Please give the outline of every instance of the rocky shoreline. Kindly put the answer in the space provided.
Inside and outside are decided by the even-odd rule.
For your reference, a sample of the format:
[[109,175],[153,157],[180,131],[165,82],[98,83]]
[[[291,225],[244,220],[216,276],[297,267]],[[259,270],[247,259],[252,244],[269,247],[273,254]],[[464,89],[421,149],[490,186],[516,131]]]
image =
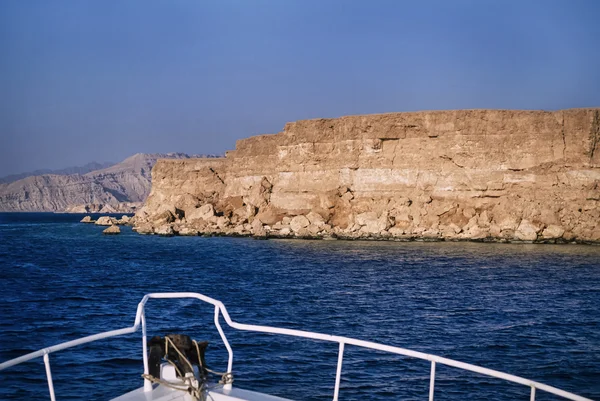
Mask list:
[[386,114],[300,121],[286,124],[282,133],[244,138],[224,158],[173,160],[159,160],[152,170],[152,188],[149,196],[134,218],[134,230],[140,234],[175,235],[235,235],[262,238],[334,238],[338,239],[509,242],[544,243],[600,243],[600,108],[553,111],[469,110]]
[[141,202],[121,202],[114,204],[97,204],[93,203],[77,205],[71,205],[67,207],[64,211],[58,213],[78,213],[76,214],[84,213],[107,214],[125,213],[129,214],[133,214],[144,204]]
[[[392,229],[381,232],[365,232],[359,224],[346,231],[325,223],[319,215],[309,213],[307,216],[301,215],[286,219],[271,226],[262,223],[259,219],[255,219],[250,223],[234,226],[226,219],[220,219],[224,216],[215,216],[207,221],[189,223],[184,220],[176,219],[173,223],[161,224],[160,219],[153,222],[146,222],[136,225],[135,218],[128,220],[111,218],[97,222],[86,216],[80,222],[108,226],[103,234],[116,234],[121,233],[117,226],[124,225],[131,226],[134,231],[142,235],[154,235],[166,237],[181,236],[222,237],[244,237],[262,240],[271,239],[328,240],[355,241],[433,242],[469,242],[527,244],[575,244],[600,245],[600,241],[583,241],[576,238],[570,240],[563,237],[559,227],[551,226],[536,234],[534,239],[529,222],[522,222],[513,237],[494,237],[490,235],[471,237],[466,233],[454,235],[418,235],[401,232]],[[164,218],[172,219],[165,214]]]
[[286,216],[271,225],[265,224],[255,215],[240,224],[232,224],[231,217],[216,214],[213,205],[209,204],[203,207],[198,218],[189,221],[183,216],[179,217],[169,211],[162,212],[151,221],[137,222],[135,218],[129,223],[135,232],[145,235],[174,236],[202,236],[209,237],[216,236],[249,237],[260,239],[349,240],[413,242],[435,242],[439,241],[458,242],[513,243],[562,244],[593,244],[600,245],[600,241],[590,241],[566,236],[564,229],[555,225],[543,227],[525,219],[518,222],[512,222],[511,228],[506,228],[511,222],[505,221],[503,227],[488,222],[486,227],[479,226],[477,221],[482,221],[481,215],[476,215],[474,210],[463,211],[465,218],[470,217],[463,228],[453,225],[450,230],[442,232],[438,230],[420,230],[416,232],[402,229],[397,226],[392,226],[389,216],[379,217],[373,212],[366,212],[356,217],[357,223],[345,229],[328,225],[320,214],[313,212],[292,217]]

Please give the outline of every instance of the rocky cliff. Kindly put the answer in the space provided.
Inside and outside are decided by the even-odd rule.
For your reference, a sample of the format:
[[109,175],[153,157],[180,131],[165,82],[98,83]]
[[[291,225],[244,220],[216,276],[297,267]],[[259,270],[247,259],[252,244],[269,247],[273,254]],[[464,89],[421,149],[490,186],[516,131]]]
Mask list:
[[131,156],[120,163],[83,174],[46,174],[28,177],[12,182],[0,184],[0,211],[72,211],[83,212],[87,211],[124,212],[129,211],[145,200],[151,188],[150,177],[150,171],[159,158],[189,158],[190,156],[181,153],[161,154],[140,154]]
[[415,239],[483,240],[540,242],[600,242],[600,109],[574,109],[554,112],[494,110],[435,111],[356,116],[288,123],[281,133],[252,137],[238,141],[235,150],[218,159],[159,160],[152,171],[152,191],[144,206],[136,215],[136,229],[141,233],[178,234],[216,233],[267,236]]

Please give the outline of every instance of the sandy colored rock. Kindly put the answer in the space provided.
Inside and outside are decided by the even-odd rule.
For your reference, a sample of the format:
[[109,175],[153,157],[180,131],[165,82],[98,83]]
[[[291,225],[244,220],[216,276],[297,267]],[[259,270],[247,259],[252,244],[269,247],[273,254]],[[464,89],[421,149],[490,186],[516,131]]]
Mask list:
[[99,213],[108,214],[112,213],[116,213],[118,212],[116,208],[109,204],[105,204],[100,210]]
[[[216,213],[230,218],[231,230],[252,223],[254,216],[274,227],[290,226],[293,232],[314,235],[315,228],[328,223],[332,231],[348,238],[399,238],[464,240],[544,241],[558,235],[561,227],[564,241],[593,242],[599,237],[600,201],[600,167],[599,108],[554,111],[469,110],[398,113],[300,121],[286,124],[282,133],[244,138],[222,159],[159,160],[152,171],[152,191],[143,208],[136,213],[137,225],[149,222],[166,207],[184,211],[187,220],[190,206],[183,199],[215,205]],[[318,214],[324,221],[313,221]]]
[[67,213],[87,213],[91,211],[84,205],[70,205],[66,207],[64,211]]
[[113,225],[103,230],[103,234],[111,235],[118,234],[121,232],[119,227],[115,225]]
[[154,234],[154,228],[151,223],[143,222],[137,224],[133,227],[133,231],[138,232],[136,233],[146,235],[150,235]]
[[215,214],[214,208],[212,204],[206,204],[197,208],[190,210],[186,212],[185,217],[187,221],[202,220],[209,221]]
[[304,229],[310,225],[310,222],[305,215],[299,215],[294,217],[293,217],[289,224],[292,231],[296,233],[298,233],[303,229]]
[[172,223],[176,220],[176,216],[174,214],[171,210],[164,210],[154,215],[153,214],[151,221],[154,226],[159,226],[166,225],[170,223]]
[[296,231],[294,231],[294,235],[299,238],[312,238],[314,237],[308,229],[309,228],[300,228]]
[[273,225],[277,223],[282,221],[283,217],[285,217],[285,212],[281,209],[270,206],[265,206],[256,214],[256,218],[260,219],[263,223],[269,225]]
[[247,194],[243,198],[245,204],[251,205],[258,209],[265,207],[269,204],[270,196],[272,188],[272,184],[268,181],[266,177],[261,178],[260,182],[254,183],[250,188]]
[[359,231],[369,234],[374,234],[382,232],[389,228],[389,222],[386,214],[379,216],[374,212],[364,212],[356,216],[356,223],[361,226]]
[[178,235],[183,236],[197,236],[199,233],[200,232],[196,229],[192,227],[186,226],[181,226],[178,231]]
[[260,219],[256,218],[252,221],[251,227],[251,231],[254,236],[259,237],[266,237],[267,233],[264,226]]
[[562,227],[555,225],[550,225],[544,229],[542,233],[542,237],[545,239],[554,239],[561,238],[565,231]]
[[94,221],[91,216],[86,216],[79,221],[82,223],[95,223],[95,219]]
[[320,233],[321,229],[320,227],[314,224],[311,224],[306,228],[311,235],[316,236]]
[[106,208],[107,205],[102,203],[89,203],[77,205],[70,205],[65,208],[64,213],[108,213],[107,210],[111,213],[134,213],[142,206],[142,202],[119,202],[110,204],[110,208]]
[[154,232],[156,235],[165,236],[169,237],[174,235],[175,233],[171,225],[163,225],[158,227],[154,228]]
[[515,232],[515,237],[520,240],[527,241],[533,241],[537,239],[537,234],[540,229],[529,221],[525,219],[523,219]]
[[98,218],[95,223],[96,225],[105,226],[115,225],[116,223],[116,219],[112,217],[106,216],[102,216]]
[[310,224],[315,226],[318,228],[322,227],[325,225],[325,221],[323,217],[318,213],[312,211],[305,216],[309,220]]

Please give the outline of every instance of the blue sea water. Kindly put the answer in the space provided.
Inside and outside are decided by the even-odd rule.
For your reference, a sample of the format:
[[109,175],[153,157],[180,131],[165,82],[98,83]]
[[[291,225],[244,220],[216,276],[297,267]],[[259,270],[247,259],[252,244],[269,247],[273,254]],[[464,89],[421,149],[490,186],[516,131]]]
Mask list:
[[[99,332],[133,325],[137,303],[148,292],[194,291],[222,300],[234,320],[244,323],[270,325],[354,337],[431,353],[519,375],[592,398],[600,400],[600,247],[567,245],[520,245],[464,243],[417,243],[275,240],[262,241],[242,238],[162,237],[136,235],[127,226],[119,236],[103,236],[101,227],[77,223],[83,215],[63,214],[0,214],[0,362],[47,346]],[[232,330],[222,322],[234,351],[235,386],[300,400],[325,400],[332,399],[338,344]],[[58,400],[108,399],[142,385],[141,333],[137,333],[51,354],[52,368]],[[427,400],[430,362],[346,346],[340,400]],[[212,323],[213,306],[190,300],[151,300],[146,307],[150,335],[182,332],[210,342],[206,360],[213,369],[225,370],[228,356]],[[529,388],[449,367],[437,365],[435,400],[529,400]],[[42,358],[0,372],[0,400],[49,399]],[[538,390],[538,400],[559,399]]]

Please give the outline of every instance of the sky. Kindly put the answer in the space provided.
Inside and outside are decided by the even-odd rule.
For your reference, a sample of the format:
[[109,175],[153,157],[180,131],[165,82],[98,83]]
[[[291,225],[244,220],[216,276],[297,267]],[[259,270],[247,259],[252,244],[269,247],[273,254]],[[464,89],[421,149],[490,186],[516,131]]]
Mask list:
[[137,152],[154,153],[176,152],[221,154],[235,147],[235,141],[252,135],[280,132],[286,122],[302,119],[335,117],[344,115],[443,109],[556,109],[600,106],[600,0],[455,0],[389,1],[281,0],[277,1],[179,0],[68,1],[0,0],[0,176],[45,168],[60,168],[92,162],[119,161]]

